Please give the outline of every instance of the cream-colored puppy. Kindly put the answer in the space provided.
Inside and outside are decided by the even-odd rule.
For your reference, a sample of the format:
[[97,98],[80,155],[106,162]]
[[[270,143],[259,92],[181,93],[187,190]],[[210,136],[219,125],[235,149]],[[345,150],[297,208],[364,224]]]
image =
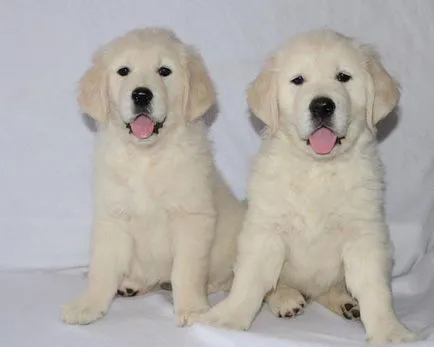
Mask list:
[[383,210],[383,174],[376,146],[374,125],[391,112],[398,102],[399,92],[396,84],[383,67],[372,49],[340,34],[327,30],[320,30],[298,36],[288,42],[270,58],[265,67],[248,89],[248,103],[251,109],[268,127],[268,132],[256,157],[248,187],[249,207],[240,238],[234,282],[229,297],[200,317],[201,321],[215,325],[241,329],[249,328],[265,297],[274,313],[281,316],[294,316],[303,311],[306,297],[310,297],[332,310],[349,318],[356,318],[360,315],[369,340],[375,342],[397,342],[413,340],[417,337],[398,321],[393,310],[390,283],[391,261],[390,243]]
[[244,208],[235,198],[216,173],[204,123],[199,119],[215,101],[215,93],[201,57],[191,47],[184,44],[170,31],[156,28],[131,31],[97,51],[93,58],[93,65],[81,79],[78,100],[82,109],[100,123],[95,152],[94,183],[94,214],[92,244],[88,286],[79,298],[63,307],[60,318],[70,324],[86,324],[104,316],[116,292],[127,295],[147,292],[162,282],[171,281],[177,322],[181,325],[188,323],[191,315],[208,309],[206,285],[212,291],[222,290],[231,285],[236,235],[241,228]]

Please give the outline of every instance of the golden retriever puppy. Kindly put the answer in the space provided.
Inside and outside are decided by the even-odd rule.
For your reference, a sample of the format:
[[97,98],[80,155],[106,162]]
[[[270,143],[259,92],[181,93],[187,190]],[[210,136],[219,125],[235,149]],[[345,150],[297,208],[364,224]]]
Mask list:
[[275,315],[291,317],[301,313],[308,297],[349,318],[361,318],[368,340],[375,342],[397,342],[413,340],[417,337],[398,321],[392,307],[392,297],[390,285],[391,257],[389,237],[383,210],[383,173],[376,147],[375,124],[391,112],[398,102],[399,91],[395,82],[383,67],[372,49],[351,39],[329,30],[319,30],[297,36],[287,43],[270,58],[263,70],[248,89],[248,103],[250,108],[268,127],[268,132],[255,159],[248,187],[249,206],[239,241],[234,283],[228,297],[199,318],[203,322],[219,326],[242,329],[248,329],[265,298]]
[[215,101],[215,92],[201,57],[193,48],[184,44],[170,31],[156,28],[131,31],[97,51],[93,58],[93,65],[81,78],[78,99],[83,110],[99,122],[100,128],[97,136],[94,163],[94,213],[91,255],[87,288],[80,297],[62,308],[61,319],[69,324],[87,324],[103,316],[107,311],[116,292],[127,295],[147,292],[162,282],[172,282],[175,314],[178,325],[188,324],[191,315],[208,309],[207,287],[214,291],[229,287],[232,279],[232,267],[236,252],[236,235],[242,224],[244,208],[218,176],[214,164],[204,122],[199,119]]

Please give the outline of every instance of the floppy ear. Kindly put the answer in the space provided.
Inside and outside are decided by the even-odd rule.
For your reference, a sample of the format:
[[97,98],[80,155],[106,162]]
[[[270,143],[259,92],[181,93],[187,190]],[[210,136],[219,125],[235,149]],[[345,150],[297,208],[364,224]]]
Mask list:
[[368,89],[368,98],[369,108],[367,114],[367,124],[374,133],[376,130],[375,125],[382,119],[386,117],[397,106],[400,96],[399,85],[389,73],[385,69],[381,63],[379,56],[372,48],[368,48],[366,54],[368,59],[367,63],[370,76],[372,80],[372,84]]
[[187,67],[188,83],[185,84],[184,97],[184,113],[185,117],[188,121],[192,121],[204,115],[204,113],[216,102],[216,96],[213,84],[209,76],[203,60],[201,56],[190,47],[187,58]]
[[78,99],[79,105],[84,112],[96,120],[100,123],[104,123],[107,119],[107,90],[105,74],[103,69],[95,64],[90,68],[89,68],[81,78],[79,82]]
[[250,85],[247,90],[247,102],[250,109],[255,115],[257,117],[266,124],[271,134],[276,133],[278,126],[278,106],[277,83],[275,79],[274,66],[274,59],[270,59],[266,64],[263,69],[253,82]]

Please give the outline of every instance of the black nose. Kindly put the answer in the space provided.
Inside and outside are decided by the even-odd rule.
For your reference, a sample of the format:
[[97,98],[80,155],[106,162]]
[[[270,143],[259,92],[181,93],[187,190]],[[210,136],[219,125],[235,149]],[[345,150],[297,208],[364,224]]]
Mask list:
[[132,99],[135,105],[138,106],[148,106],[153,97],[153,93],[152,92],[149,88],[140,87],[135,89],[134,89],[132,93]]
[[333,114],[335,110],[336,106],[333,100],[327,97],[315,97],[311,102],[309,106],[309,109],[313,117],[322,119],[331,117]]

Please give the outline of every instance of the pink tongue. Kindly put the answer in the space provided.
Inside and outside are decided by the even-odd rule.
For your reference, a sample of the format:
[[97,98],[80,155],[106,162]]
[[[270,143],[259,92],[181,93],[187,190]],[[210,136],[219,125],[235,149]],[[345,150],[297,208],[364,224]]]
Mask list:
[[318,154],[327,154],[331,152],[334,147],[336,143],[337,137],[329,128],[322,127],[310,135],[309,140],[310,145],[314,151]]
[[151,119],[144,115],[139,115],[130,125],[132,132],[133,135],[138,138],[146,138],[153,134],[154,127],[154,123]]

